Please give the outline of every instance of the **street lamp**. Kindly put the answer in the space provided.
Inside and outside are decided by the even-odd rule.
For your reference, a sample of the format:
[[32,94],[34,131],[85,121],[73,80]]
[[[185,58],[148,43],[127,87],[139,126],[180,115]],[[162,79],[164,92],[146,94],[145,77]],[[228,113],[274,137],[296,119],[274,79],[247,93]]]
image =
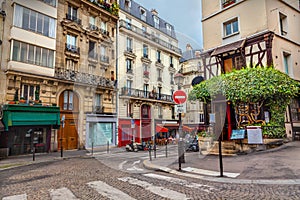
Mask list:
[[[184,144],[182,138],[182,125],[181,112],[179,112],[179,134],[178,151],[178,156],[179,170],[181,170],[181,163],[185,163],[184,152]],[[183,85],[184,78],[183,74],[179,73],[178,73],[174,76],[174,80],[177,86],[178,86],[178,90],[181,90],[181,86]]]

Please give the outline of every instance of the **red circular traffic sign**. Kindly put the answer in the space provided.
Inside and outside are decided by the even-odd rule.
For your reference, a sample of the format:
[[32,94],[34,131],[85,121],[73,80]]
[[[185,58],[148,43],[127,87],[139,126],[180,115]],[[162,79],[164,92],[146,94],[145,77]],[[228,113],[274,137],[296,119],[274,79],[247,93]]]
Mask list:
[[178,90],[174,92],[173,95],[173,99],[176,104],[182,104],[186,102],[187,98],[187,96],[185,92],[181,90]]

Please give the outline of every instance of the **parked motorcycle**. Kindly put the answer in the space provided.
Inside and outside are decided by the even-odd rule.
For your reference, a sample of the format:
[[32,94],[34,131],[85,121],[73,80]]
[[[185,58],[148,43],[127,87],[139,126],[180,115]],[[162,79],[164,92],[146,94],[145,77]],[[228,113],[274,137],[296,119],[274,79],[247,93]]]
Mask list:
[[196,137],[194,138],[190,138],[188,141],[187,139],[185,146],[186,144],[186,151],[190,151],[197,152],[199,151],[199,146],[197,138]]
[[140,143],[132,142],[126,145],[126,151],[130,152],[131,151],[135,152],[139,151],[143,151],[147,148],[145,143]]

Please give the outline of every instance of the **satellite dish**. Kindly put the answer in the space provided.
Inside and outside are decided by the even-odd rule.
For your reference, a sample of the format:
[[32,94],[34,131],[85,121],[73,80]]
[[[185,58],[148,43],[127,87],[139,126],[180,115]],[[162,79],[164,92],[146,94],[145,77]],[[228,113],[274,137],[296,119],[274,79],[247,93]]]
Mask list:
[[203,80],[204,82],[204,78],[202,76],[199,76],[195,77],[192,81],[192,86],[194,86],[202,82]]

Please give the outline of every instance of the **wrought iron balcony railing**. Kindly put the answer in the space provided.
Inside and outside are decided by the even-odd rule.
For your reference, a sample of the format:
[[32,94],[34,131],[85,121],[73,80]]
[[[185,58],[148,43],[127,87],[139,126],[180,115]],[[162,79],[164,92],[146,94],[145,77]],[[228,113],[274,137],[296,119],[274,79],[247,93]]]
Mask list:
[[78,19],[77,16],[74,16],[70,14],[66,14],[66,19],[73,21],[80,25],[81,25],[81,19]]
[[121,29],[122,27],[132,31],[141,36],[148,39],[165,47],[177,53],[182,54],[181,49],[171,44],[170,43],[158,38],[158,37],[152,34],[149,34],[143,30],[131,24],[130,24],[123,20],[120,20],[120,25]]
[[230,5],[234,4],[236,1],[237,0],[223,0],[222,7],[224,8],[229,6]]
[[109,57],[104,55],[100,55],[100,61],[108,64],[109,62]]
[[66,43],[65,47],[66,51],[72,52],[73,53],[80,54],[80,48],[74,45],[73,45]]
[[105,87],[114,88],[114,81],[112,81],[108,78],[101,76],[99,76],[92,74],[81,72],[76,71],[71,69],[60,68],[56,68],[55,71],[55,77],[62,80],[66,80],[74,82],[92,85]]
[[121,89],[121,96],[127,96],[135,98],[152,99],[164,101],[169,102],[173,102],[172,95],[170,95],[158,93],[147,91],[130,88],[124,87],[122,88]]
[[93,31],[96,31],[100,29],[95,25],[93,24],[89,24],[89,29]]

